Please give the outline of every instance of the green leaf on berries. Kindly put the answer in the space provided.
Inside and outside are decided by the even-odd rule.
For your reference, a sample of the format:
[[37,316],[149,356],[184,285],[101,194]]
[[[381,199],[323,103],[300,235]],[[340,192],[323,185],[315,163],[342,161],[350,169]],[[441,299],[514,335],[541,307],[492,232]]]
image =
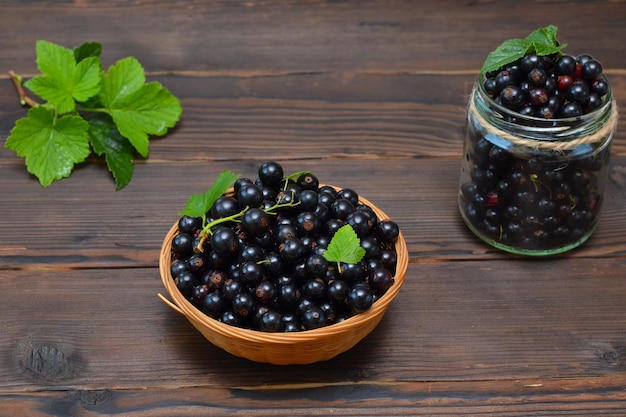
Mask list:
[[522,39],[511,39],[504,42],[489,54],[481,70],[483,73],[496,70],[524,56],[529,45]]
[[124,188],[130,181],[133,173],[134,165],[134,148],[127,138],[123,137],[119,132],[115,124],[109,115],[101,113],[87,118],[90,126],[89,131],[89,136],[93,150],[100,156],[105,156],[106,163],[109,170],[112,174],[116,183],[116,191]]
[[558,44],[556,36],[558,28],[552,24],[544,28],[539,28],[523,39],[512,39],[505,41],[489,54],[483,65],[480,73],[483,73],[497,70],[510,63],[514,62],[529,53],[533,52],[540,56],[553,54],[562,51],[568,44]]
[[193,217],[201,217],[205,222],[207,212],[209,211],[217,199],[223,195],[239,177],[240,175],[224,169],[217,178],[213,184],[205,193],[192,195],[189,199],[184,209],[180,213],[180,215],[187,215]]
[[54,181],[69,176],[76,164],[84,161],[91,153],[88,134],[89,125],[82,117],[73,115],[58,116],[54,110],[43,106],[38,106],[30,109],[27,116],[17,121],[6,142],[6,147],[14,151],[21,157],[25,158],[27,170],[38,178],[42,186],[47,187]]
[[76,59],[72,50],[63,47],[46,41],[38,41],[36,45],[37,65],[42,74],[29,80],[24,84],[28,89],[55,106],[59,114],[67,113],[75,110],[76,102],[85,101],[97,94],[100,88],[101,76],[101,68],[99,59],[93,56],[84,59],[77,63]]
[[355,264],[362,260],[362,259],[365,254],[365,250],[361,247],[359,238],[354,230],[350,225],[346,224],[337,230],[329,243],[327,248],[323,253],[323,257],[330,262]]
[[289,175],[286,177],[284,178],[289,179],[296,179],[300,177],[302,175],[310,175],[313,173],[310,171],[300,171]]
[[143,68],[135,58],[129,57],[119,61],[114,65],[110,67],[104,81],[99,97],[105,109],[112,117],[121,135],[127,138],[142,157],[148,157],[149,135],[162,135],[177,122],[182,111],[180,101],[158,82],[145,83],[145,77]]

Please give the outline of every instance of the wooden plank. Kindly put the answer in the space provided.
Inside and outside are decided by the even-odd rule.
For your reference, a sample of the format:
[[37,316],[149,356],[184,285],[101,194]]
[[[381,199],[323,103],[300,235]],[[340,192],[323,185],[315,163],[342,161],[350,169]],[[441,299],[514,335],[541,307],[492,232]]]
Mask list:
[[0,341],[0,390],[3,394],[42,391],[204,387],[249,387],[253,390],[290,385],[302,387],[356,383],[401,382],[491,381],[495,388],[503,380],[533,384],[553,381],[582,379],[589,389],[596,378],[613,385],[624,382],[626,312],[623,301],[626,296],[626,282],[623,278],[624,259],[565,259],[549,261],[510,260],[439,262],[413,259],[402,290],[379,326],[356,347],[334,359],[308,366],[271,366],[237,358],[209,344],[182,316],[170,309],[156,297],[164,291],[156,268],[84,269],[52,269],[48,268],[2,271],[0,282],[0,304],[3,310],[3,337]]
[[[156,266],[162,240],[191,194],[203,192],[225,168],[254,178],[262,160],[245,160],[205,163],[199,162],[171,163],[151,160],[137,165],[133,181],[126,189],[115,193],[113,183],[104,167],[93,165],[77,170],[72,178],[57,182],[46,190],[28,175],[22,165],[1,165],[4,180],[0,182],[0,227],[3,231],[0,241],[0,269],[48,267],[107,267]],[[323,182],[355,189],[399,223],[406,237],[411,259],[497,259],[510,257],[479,242],[462,223],[457,208],[458,178],[461,162],[457,159],[360,158],[356,159],[293,160],[282,161],[286,172],[310,170],[318,174]],[[622,256],[626,248],[626,238],[623,234],[626,174],[624,157],[615,157],[600,225],[593,237],[581,248],[570,253],[570,257],[591,257]],[[191,177],[203,179],[199,181],[182,180]]]
[[236,387],[231,389],[218,387],[195,387],[173,390],[154,389],[134,390],[78,390],[0,395],[0,401],[3,405],[0,416],[10,417],[26,409],[34,416],[66,416],[70,412],[93,416],[122,414],[126,416],[219,416],[223,415],[244,416],[317,416],[321,415],[358,416],[378,415],[383,416],[449,416],[453,415],[476,416],[518,416],[541,415],[594,416],[622,416],[626,407],[626,400],[623,388],[624,381],[618,379],[594,378],[592,383],[578,380],[518,381],[489,381],[451,382],[350,383],[327,385],[286,385],[273,387]]
[[[136,56],[150,71],[196,71],[257,73],[274,72],[363,71],[452,71],[478,69],[489,52],[505,39],[525,36],[540,25],[536,16],[550,16],[549,21],[559,27],[560,38],[571,46],[572,53],[593,53],[609,68],[626,68],[626,55],[615,52],[626,35],[623,23],[626,12],[620,2],[606,1],[578,2],[569,5],[565,14],[562,3],[536,1],[513,5],[506,1],[489,2],[419,1],[367,1],[356,8],[352,3],[319,1],[251,2],[244,1],[182,2],[153,1],[141,2],[107,2],[53,3],[41,1],[20,2],[15,0],[3,2],[3,35],[0,39],[0,68],[9,68],[26,73],[34,72],[34,43],[41,38],[72,47],[86,40],[100,41],[105,45],[104,56],[107,65],[129,55]],[[602,32],[598,32],[598,24],[588,22],[601,22]]]

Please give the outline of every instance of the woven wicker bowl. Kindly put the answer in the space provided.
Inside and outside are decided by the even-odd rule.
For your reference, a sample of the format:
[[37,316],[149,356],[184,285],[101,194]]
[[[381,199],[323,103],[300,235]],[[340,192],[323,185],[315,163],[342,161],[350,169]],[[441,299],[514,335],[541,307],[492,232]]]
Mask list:
[[[404,280],[408,264],[408,254],[405,240],[401,232],[396,243],[397,261],[395,282],[381,298],[377,300],[369,310],[351,317],[342,322],[312,330],[288,333],[272,333],[250,330],[227,325],[209,317],[190,303],[178,290],[170,272],[171,260],[171,241],[177,233],[177,223],[175,223],[165,237],[160,254],[160,273],[162,281],[172,300],[171,302],[159,293],[159,297],[174,310],[184,315],[193,326],[211,343],[236,356],[246,358],[253,361],[282,365],[307,364],[330,359],[352,348],[377,326],[390,305],[399,292]],[[370,206],[381,220],[390,218],[365,198],[360,198],[361,202]]]

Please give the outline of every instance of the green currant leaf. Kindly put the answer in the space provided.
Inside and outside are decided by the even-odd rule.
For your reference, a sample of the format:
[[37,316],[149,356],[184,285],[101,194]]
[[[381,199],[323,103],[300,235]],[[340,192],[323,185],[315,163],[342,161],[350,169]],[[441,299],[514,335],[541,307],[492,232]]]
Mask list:
[[7,139],[5,146],[24,158],[28,171],[38,177],[41,185],[47,187],[55,180],[70,176],[75,164],[82,162],[88,157],[91,152],[88,135],[89,124],[81,117],[73,115],[57,116],[54,110],[43,106],[38,106],[30,109],[26,117],[18,120]]
[[100,113],[86,118],[90,126],[89,131],[89,135],[92,147],[99,156],[105,156],[106,163],[109,170],[112,174],[116,183],[116,191],[124,188],[130,181],[133,173],[134,165],[134,149],[129,140],[121,135],[111,117],[106,114]]
[[206,220],[206,214],[211,208],[217,199],[225,193],[239,177],[240,175],[236,174],[231,171],[226,170],[221,172],[213,184],[205,193],[192,195],[186,204],[185,208],[180,213],[180,215],[186,215],[194,217],[200,217]]
[[178,122],[182,111],[180,101],[158,82],[144,84],[145,80],[144,70],[135,58],[130,57],[119,61],[110,68],[105,78],[103,87],[99,97],[105,109],[112,117],[120,133],[129,140],[136,150],[144,157],[148,157],[149,135],[163,135]]
[[550,25],[544,28],[540,28],[536,30],[523,39],[512,39],[505,41],[489,54],[482,67],[481,73],[498,70],[504,66],[517,60],[529,53],[533,52],[540,56],[553,54],[562,51],[568,44],[559,44],[556,37],[558,29],[555,25]]
[[69,176],[75,164],[84,160],[92,151],[105,158],[107,165],[115,180],[117,191],[127,185],[133,173],[135,151],[147,158],[149,135],[163,135],[179,121],[182,110],[180,101],[158,82],[146,83],[144,70],[134,57],[124,58],[109,68],[109,73],[105,74],[100,61],[102,46],[99,42],[86,42],[71,50],[47,41],[38,41],[36,45],[37,65],[41,74],[22,84],[47,102],[32,108],[27,117],[17,121],[13,130],[5,145],[25,158],[28,170],[36,175],[45,187],[56,179]]
[[335,262],[339,264],[344,263],[354,264],[359,262],[365,254],[365,250],[361,247],[359,238],[354,230],[350,225],[346,224],[337,230],[329,243],[327,248],[323,253],[324,258],[330,262]]
[[36,45],[37,61],[38,68],[44,74],[33,78],[24,83],[27,88],[56,107],[58,114],[68,113],[75,110],[75,101],[84,101],[97,94],[100,88],[101,76],[101,65],[98,57],[92,57],[86,58],[77,63],[73,51],[58,45],[44,41],[38,41]]
[[529,44],[532,43],[536,46],[542,47],[544,45],[556,45],[557,43],[556,35],[558,30],[556,26],[550,24],[549,26],[535,30],[535,31],[528,35],[525,39]]
[[511,39],[504,42],[489,54],[481,70],[483,73],[496,70],[507,64],[508,64],[524,56],[528,48],[528,42],[522,39]]
[[73,52],[76,62],[80,62],[84,59],[91,57],[100,57],[102,50],[102,45],[97,42],[86,42],[75,48],[74,48]]
[[559,52],[568,45],[566,44],[560,45],[556,38],[558,29],[555,25],[549,25],[549,26],[535,30],[534,32],[527,36],[525,40],[529,43],[528,52],[534,52],[540,56],[548,55]]

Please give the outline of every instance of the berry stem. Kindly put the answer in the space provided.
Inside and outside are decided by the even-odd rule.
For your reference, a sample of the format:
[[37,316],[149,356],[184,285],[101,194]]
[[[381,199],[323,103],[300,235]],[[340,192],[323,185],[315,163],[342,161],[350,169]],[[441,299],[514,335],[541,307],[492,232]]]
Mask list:
[[[249,207],[246,208],[237,213],[227,217],[219,218],[205,224],[205,225],[199,233],[200,239],[197,249],[200,251],[203,251],[203,246],[206,241],[211,234],[212,228],[219,224],[230,221],[238,222],[241,217],[245,214]],[[281,208],[290,207],[294,207],[300,204],[300,201],[295,202],[294,201],[287,203],[278,203],[266,209],[263,209],[264,212],[269,215],[277,215],[276,210]],[[206,218],[207,217],[203,218],[203,222],[206,222]]]
[[27,95],[22,85],[23,80],[22,76],[18,75],[12,69],[9,74],[18,94],[21,106],[25,106],[34,107],[40,104],[38,103]]

